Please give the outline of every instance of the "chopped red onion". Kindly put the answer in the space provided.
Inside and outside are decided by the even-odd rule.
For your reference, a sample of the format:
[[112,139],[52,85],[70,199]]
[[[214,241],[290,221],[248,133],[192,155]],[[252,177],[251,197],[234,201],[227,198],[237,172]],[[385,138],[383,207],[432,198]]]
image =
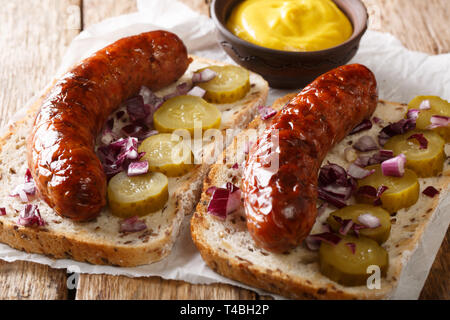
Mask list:
[[411,139],[415,139],[419,142],[420,146],[419,148],[422,149],[427,149],[428,143],[428,141],[425,136],[421,133],[417,133],[412,135],[407,138],[408,140]]
[[406,156],[403,154],[399,154],[399,155],[391,159],[385,161],[381,163],[381,168],[383,175],[387,176],[402,177],[404,174],[405,170]]
[[164,99],[157,96],[148,88],[144,86],[142,86],[139,93],[143,98],[144,104],[148,105],[153,112],[161,106],[164,101]]
[[149,165],[148,167],[148,161],[138,161],[134,162],[131,162],[128,167],[127,175],[130,176],[136,176],[140,175],[145,174],[148,172]]
[[357,220],[363,225],[369,228],[376,228],[380,226],[381,224],[379,218],[369,213],[365,213],[365,214],[360,215]]
[[123,103],[126,105],[127,111],[129,116],[132,121],[142,120],[146,119],[149,115],[151,111],[148,105],[144,104],[144,100],[142,96],[138,95],[127,100]]
[[352,242],[349,242],[344,244],[348,247],[349,247],[353,255],[354,254],[356,253],[356,244]]
[[207,211],[211,214],[223,220],[226,219],[227,215],[232,212],[238,209],[240,205],[241,195],[240,189],[231,183],[227,183],[225,188],[216,188],[213,192]]
[[351,163],[347,170],[348,175],[356,179],[362,179],[366,177],[367,177],[375,172],[375,169],[367,170],[362,168],[358,166],[353,163]]
[[138,153],[137,147],[138,139],[133,137],[126,138],[122,138],[106,146],[101,146],[98,150],[99,157],[101,161],[105,172],[108,177],[111,177],[116,174],[124,170],[126,170],[130,161],[133,160],[138,161],[143,155],[143,153]]
[[371,129],[372,127],[372,123],[369,119],[365,119],[367,120],[364,120],[352,130],[349,134],[350,135],[352,135],[362,131]]
[[35,205],[30,204],[26,204],[22,211],[20,213],[19,217],[17,221],[17,224],[24,226],[34,226],[32,225],[42,226],[46,224],[44,220],[42,218],[40,214],[39,208]]
[[419,116],[420,110],[416,109],[410,109],[407,111],[407,115],[406,115],[408,119],[417,120],[418,116]]
[[356,189],[356,182],[353,178],[348,176],[344,168],[336,164],[330,163],[326,165],[321,167],[318,180],[319,184],[318,191],[318,195],[320,199],[329,203],[339,208],[347,206],[344,200],[347,200]]
[[349,232],[352,227],[354,223],[352,219],[344,219],[342,223],[340,230],[339,228],[339,233],[343,235],[347,235],[348,231]]
[[431,109],[431,104],[429,100],[424,100],[420,103],[419,108],[421,110],[426,110]]
[[210,69],[206,68],[199,72],[195,72],[193,75],[192,80],[194,83],[206,82],[211,80],[215,78],[217,75],[218,74],[214,71]]
[[401,134],[413,129],[416,127],[415,119],[403,119],[399,121],[391,124],[383,128],[378,136],[378,138],[380,145],[384,145],[390,137]]
[[258,111],[262,120],[266,120],[274,116],[277,112],[276,110],[269,106],[265,106],[262,105],[258,106]]
[[421,192],[426,195],[427,195],[427,196],[432,198],[438,194],[439,194],[439,191],[435,188],[433,186],[429,186]]
[[147,229],[147,226],[144,220],[139,220],[139,216],[134,216],[124,220],[120,223],[120,227],[119,232],[124,233],[129,233],[138,232]]
[[320,188],[333,196],[346,200],[349,199],[352,193],[352,186],[348,185],[349,186],[341,186],[337,184],[334,183]]
[[360,137],[357,142],[353,144],[353,148],[359,151],[365,152],[379,149],[379,148],[376,142],[371,136],[366,135],[361,137]]
[[119,120],[125,115],[125,112],[123,111],[118,111],[115,115],[116,119]]
[[433,115],[430,119],[431,125],[428,126],[427,129],[432,129],[442,127],[446,127],[450,126],[450,117],[437,115]]
[[12,191],[10,195],[12,197],[20,196],[18,197],[22,200],[21,201],[25,203],[29,201],[29,199],[27,195],[31,195],[31,196],[35,195],[36,191],[36,186],[31,174],[31,171],[27,168],[24,178],[25,183],[17,185]]
[[232,169],[238,169],[239,168],[239,164],[237,163],[235,163],[232,167]]
[[311,235],[307,236],[311,238],[311,239],[315,239],[321,241],[326,242],[332,245],[336,245],[341,241],[341,237],[333,233],[328,232],[324,232],[326,233],[323,233]]
[[214,186],[209,187],[206,191],[206,194],[211,195],[213,194],[218,187]]
[[6,208],[2,208],[4,207],[0,208],[0,216],[4,216],[8,213],[6,213]]
[[195,86],[186,94],[189,95],[200,97],[202,98],[205,94],[206,92],[207,91],[197,86]]
[[191,90],[192,86],[192,85],[185,82],[181,83],[182,84],[177,85],[176,89],[174,92],[167,95],[162,99],[167,100],[174,97],[182,95],[185,95]]

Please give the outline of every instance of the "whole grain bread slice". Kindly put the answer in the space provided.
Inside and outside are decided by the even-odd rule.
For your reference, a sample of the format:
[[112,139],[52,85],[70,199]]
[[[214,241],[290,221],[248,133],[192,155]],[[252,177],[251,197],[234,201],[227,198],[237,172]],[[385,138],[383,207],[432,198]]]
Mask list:
[[[19,184],[23,183],[23,178],[27,169],[26,154],[26,139],[30,131],[36,113],[39,109],[45,96],[45,94],[28,109],[25,117],[10,126],[5,136],[0,139],[0,208],[6,208],[7,215],[0,216],[0,242],[7,244],[14,248],[31,253],[39,253],[54,258],[67,258],[94,264],[112,265],[129,267],[156,262],[169,254],[178,234],[184,216],[192,214],[201,192],[202,183],[209,169],[211,161],[196,165],[195,169],[183,176],[169,179],[169,199],[164,209],[143,217],[149,229],[135,233],[119,233],[121,219],[113,216],[106,207],[95,220],[88,222],[76,222],[60,217],[44,202],[36,198],[29,201],[38,206],[46,225],[42,227],[24,227],[17,224],[18,216],[24,205],[19,198],[10,196],[11,190]],[[251,89],[249,93],[237,103],[217,105],[222,114],[221,132],[231,128],[243,128],[253,119],[259,105],[264,104],[268,93],[268,83],[260,76],[250,72]],[[193,61],[185,75],[172,85],[156,93],[161,96],[174,91],[179,83],[190,81],[193,72],[209,65],[224,65],[220,62],[193,56]],[[212,143],[204,143],[203,152],[210,152],[213,147]],[[209,161],[217,159],[218,153],[210,155]]]
[[[303,244],[287,254],[274,254],[260,248],[256,245],[247,230],[244,210],[242,205],[238,210],[228,216],[224,222],[207,212],[210,196],[206,191],[211,186],[222,186],[229,181],[241,188],[242,167],[246,157],[247,140],[261,133],[269,120],[263,121],[258,117],[250,123],[247,130],[238,135],[213,166],[205,180],[201,197],[191,221],[191,232],[193,240],[205,262],[215,271],[227,277],[264,290],[295,299],[384,299],[392,295],[397,285],[402,271],[435,213],[440,199],[447,196],[450,179],[450,167],[447,160],[442,175],[438,177],[420,179],[421,191],[431,184],[441,192],[432,199],[420,193],[419,201],[410,208],[400,210],[392,219],[391,237],[382,245],[389,253],[390,264],[386,277],[381,279],[381,289],[371,290],[365,286],[349,287],[338,284],[320,273],[318,261],[318,253],[310,250]],[[345,150],[362,135],[371,135],[376,137],[381,128],[389,122],[394,122],[403,118],[406,111],[406,105],[390,102],[380,101],[374,115],[383,120],[367,131],[347,137],[329,152],[324,162],[329,161],[347,168],[349,164]],[[320,233],[321,225],[326,219],[333,208],[329,208],[317,220],[311,234]],[[278,110],[288,102],[295,95],[288,95],[275,101],[273,107]],[[254,130],[253,134],[248,134],[248,130]],[[445,150],[449,154],[449,143]]]

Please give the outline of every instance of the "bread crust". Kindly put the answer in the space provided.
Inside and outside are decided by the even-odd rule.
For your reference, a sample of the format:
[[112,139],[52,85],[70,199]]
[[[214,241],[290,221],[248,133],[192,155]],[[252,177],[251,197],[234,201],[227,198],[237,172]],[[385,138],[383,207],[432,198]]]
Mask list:
[[[450,170],[447,168],[439,179],[438,185],[433,185],[442,191],[440,195],[428,200],[427,209],[421,214],[420,223],[413,223],[402,226],[402,230],[414,227],[412,235],[401,239],[392,246],[388,251],[394,259],[390,265],[389,279],[382,279],[382,288],[378,290],[369,290],[366,286],[354,287],[346,287],[338,284],[320,274],[317,267],[308,276],[274,268],[263,267],[266,257],[273,254],[265,252],[263,256],[256,254],[255,246],[245,259],[236,252],[237,245],[221,248],[217,243],[228,244],[244,232],[248,233],[244,221],[240,224],[238,219],[245,220],[243,212],[233,214],[239,216],[231,219],[238,221],[234,223],[227,222],[223,229],[217,227],[221,222],[206,212],[210,197],[205,191],[212,186],[222,185],[226,171],[222,158],[229,155],[230,149],[236,150],[235,146],[239,134],[220,159],[212,166],[204,183],[202,195],[191,221],[191,234],[194,242],[208,266],[222,275],[245,284],[293,299],[386,299],[393,293],[399,281],[401,272],[404,267],[403,256],[398,257],[397,252],[405,253],[414,251],[438,205],[440,198],[446,195],[450,181]],[[383,108],[404,109],[405,105],[380,100],[379,106]],[[286,104],[294,95],[290,94],[277,100],[273,106],[277,110]],[[259,117],[249,124],[248,128],[258,128],[264,123]],[[219,238],[225,233],[226,243]],[[235,175],[232,179],[239,179],[239,175]],[[215,232],[208,232],[211,228]],[[252,257],[253,262],[247,258]],[[244,246],[241,241],[239,246]],[[290,269],[286,265],[286,270]]]
[[[202,183],[204,178],[209,170],[210,164],[201,164],[189,173],[189,178],[184,181],[174,193],[172,199],[174,203],[174,212],[170,213],[173,220],[169,227],[165,230],[163,236],[145,241],[139,240],[137,244],[120,244],[113,239],[107,239],[100,241],[92,236],[91,229],[83,228],[83,223],[73,222],[81,226],[82,234],[58,229],[58,225],[36,228],[17,225],[8,212],[7,216],[0,216],[0,242],[7,244],[12,247],[26,252],[43,254],[55,259],[70,259],[93,264],[129,267],[151,263],[161,260],[169,254],[178,235],[184,217],[191,214],[200,196]],[[242,99],[242,103],[231,119],[231,127],[244,128],[257,112],[257,106],[265,103],[268,93],[268,83],[258,75],[252,74],[256,78],[261,89],[257,95],[247,96]],[[2,162],[2,153],[7,143],[18,135],[18,131],[31,123],[35,116],[48,92],[48,90],[34,102],[28,110],[25,117],[10,125],[6,134],[0,138],[0,166]],[[224,63],[194,56],[190,56],[197,62],[211,65]],[[145,232],[136,235],[136,237],[149,239]],[[17,151],[22,149],[23,145],[16,146]],[[117,227],[116,235],[119,239],[120,235]],[[2,175],[0,168],[0,180]],[[154,226],[148,226],[150,230]],[[0,202],[0,207],[4,206]]]

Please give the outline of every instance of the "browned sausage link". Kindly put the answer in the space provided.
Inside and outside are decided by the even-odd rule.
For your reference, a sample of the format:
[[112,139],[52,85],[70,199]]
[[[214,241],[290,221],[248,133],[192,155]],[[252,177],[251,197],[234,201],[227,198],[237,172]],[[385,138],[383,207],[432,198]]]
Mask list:
[[[273,118],[270,125],[251,149],[244,171],[243,186],[244,201],[248,230],[258,245],[273,252],[285,252],[299,245],[310,232],[316,218],[317,182],[319,168],[328,151],[348,134],[351,129],[373,113],[378,102],[376,81],[372,72],[364,66],[355,64],[340,67],[320,76],[300,93]],[[269,170],[269,161],[274,161],[273,153],[274,149],[278,153],[279,165],[277,170]],[[271,138],[278,133],[278,148],[274,145],[277,140]]]
[[110,113],[116,109],[120,103],[137,93],[143,84],[153,90],[158,90],[172,83],[184,74],[190,62],[185,46],[176,35],[163,31],[153,31],[122,39],[97,52],[80,63],[67,73],[54,85],[42,106],[35,120],[34,126],[28,140],[28,163],[40,195],[60,215],[80,221],[84,221],[94,218],[106,203],[106,178],[101,164],[94,151],[94,141]]

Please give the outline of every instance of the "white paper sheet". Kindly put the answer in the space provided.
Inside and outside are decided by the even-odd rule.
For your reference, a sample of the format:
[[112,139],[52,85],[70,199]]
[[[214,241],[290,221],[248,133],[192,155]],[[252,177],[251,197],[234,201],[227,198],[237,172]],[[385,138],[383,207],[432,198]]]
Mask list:
[[[214,25],[212,20],[193,11],[183,4],[175,0],[137,0],[139,12],[108,19],[88,28],[77,36],[70,45],[57,73],[59,76],[75,63],[112,42],[126,36],[157,29],[164,29],[174,32],[183,40],[191,54],[233,63],[216,42]],[[379,94],[382,99],[400,102],[407,102],[413,97],[419,94],[428,94],[437,95],[450,100],[450,72],[450,54],[432,56],[422,53],[409,51],[403,47],[399,41],[390,34],[368,31],[362,39],[359,51],[352,61],[367,65],[376,75],[380,89]],[[66,268],[72,272],[99,274],[123,275],[132,277],[157,276],[167,279],[173,279],[205,284],[222,282],[250,288],[242,284],[220,276],[206,266],[192,242],[189,231],[189,218],[183,224],[181,233],[170,255],[165,259],[155,264],[131,268],[123,268],[107,266],[97,266],[70,260],[54,260],[38,254],[29,254],[13,249],[6,245],[0,244],[0,258],[7,261],[25,260],[45,264],[55,268]],[[427,229],[427,233],[411,256],[412,263],[408,264],[401,276],[399,287],[391,298],[396,299],[417,299],[450,222],[450,199],[447,197]],[[289,91],[272,89],[269,91],[268,105]]]

